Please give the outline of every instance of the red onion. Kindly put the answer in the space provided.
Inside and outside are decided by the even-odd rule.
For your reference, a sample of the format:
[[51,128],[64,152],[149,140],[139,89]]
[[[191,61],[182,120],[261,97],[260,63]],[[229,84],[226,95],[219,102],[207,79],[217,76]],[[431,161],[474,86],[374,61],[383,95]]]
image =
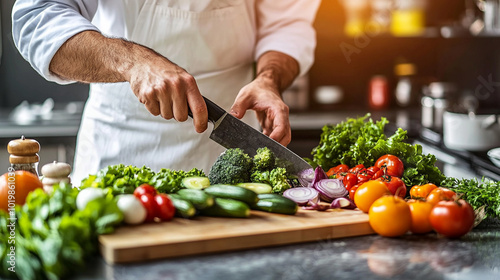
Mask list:
[[318,181],[325,179],[328,179],[328,177],[324,171],[319,165],[318,168],[317,166],[314,173],[314,177],[312,181],[312,187],[314,187]]
[[314,204],[319,202],[319,193],[316,189],[308,187],[298,187],[294,188],[291,188],[286,190],[283,194],[283,196],[292,200],[295,202],[300,206],[308,204],[309,202],[314,203]]
[[349,194],[348,193],[341,180],[337,179],[323,179],[314,184],[314,188],[320,193],[320,199],[321,199],[328,202],[332,202],[334,198],[344,197]]
[[311,203],[310,205],[302,207],[302,208],[306,210],[310,210],[325,211],[331,208],[331,206],[327,204],[320,204],[319,202],[317,203]]
[[303,187],[312,187],[312,182],[314,178],[315,174],[313,167],[302,171],[298,174],[298,179],[300,183]]
[[341,197],[334,199],[330,206],[331,208],[336,209],[340,208],[349,209],[355,209],[356,207],[356,206],[350,199],[342,197]]

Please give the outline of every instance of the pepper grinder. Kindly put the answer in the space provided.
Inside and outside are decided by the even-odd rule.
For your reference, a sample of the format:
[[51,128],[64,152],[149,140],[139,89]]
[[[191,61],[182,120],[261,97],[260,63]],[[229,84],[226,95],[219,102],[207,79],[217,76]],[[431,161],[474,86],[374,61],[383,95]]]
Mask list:
[[8,144],[7,149],[10,155],[9,160],[11,166],[15,171],[19,170],[23,170],[28,171],[34,174],[38,177],[38,169],[39,157],[38,153],[40,150],[40,146],[39,142],[33,139],[27,139],[23,136],[19,139],[11,140]]

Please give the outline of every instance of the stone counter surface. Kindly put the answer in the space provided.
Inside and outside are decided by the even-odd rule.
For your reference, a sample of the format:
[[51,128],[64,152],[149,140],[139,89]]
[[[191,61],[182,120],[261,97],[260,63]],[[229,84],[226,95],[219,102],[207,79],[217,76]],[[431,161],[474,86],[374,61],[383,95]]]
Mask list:
[[276,247],[170,259],[165,259],[140,263],[107,265],[101,257],[96,257],[87,264],[86,268],[70,279],[116,279],[131,280],[142,279],[146,280],[169,279],[235,279],[268,280],[284,279],[288,280],[353,279],[365,280],[370,279],[423,279],[427,280],[438,279],[475,279],[479,280],[500,279],[500,220],[490,220],[485,221],[468,234],[458,239],[448,239],[433,233],[425,235],[413,235],[409,234],[399,238],[387,238],[376,235],[329,240],[320,240],[315,242]]

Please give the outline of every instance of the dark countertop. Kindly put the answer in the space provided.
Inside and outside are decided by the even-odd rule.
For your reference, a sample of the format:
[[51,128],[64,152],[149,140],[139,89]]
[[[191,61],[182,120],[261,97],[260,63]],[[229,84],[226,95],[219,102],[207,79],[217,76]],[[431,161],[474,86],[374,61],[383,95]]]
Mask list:
[[311,279],[430,279],[500,279],[500,220],[489,220],[482,223],[471,232],[459,239],[445,239],[434,234],[420,235],[408,235],[398,238],[387,238],[376,235],[330,240],[323,240],[309,243],[225,253],[160,260],[141,263],[108,265],[98,256],[87,264],[87,269],[72,279],[152,279],[267,279],[271,280],[280,279],[294,280]]

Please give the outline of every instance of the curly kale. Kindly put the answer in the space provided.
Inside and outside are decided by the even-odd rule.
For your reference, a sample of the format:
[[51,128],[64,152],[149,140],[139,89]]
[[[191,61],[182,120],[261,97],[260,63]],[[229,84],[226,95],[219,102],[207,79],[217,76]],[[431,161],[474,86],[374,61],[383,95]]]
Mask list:
[[264,148],[259,148],[257,149],[256,154],[253,158],[253,171],[260,171],[271,170],[275,168],[275,156],[273,152],[268,148],[266,147],[262,147]]
[[250,177],[253,164],[252,158],[242,150],[238,148],[228,149],[218,157],[212,166],[210,170],[208,178],[209,178],[211,184],[235,184],[247,182],[250,182]]

